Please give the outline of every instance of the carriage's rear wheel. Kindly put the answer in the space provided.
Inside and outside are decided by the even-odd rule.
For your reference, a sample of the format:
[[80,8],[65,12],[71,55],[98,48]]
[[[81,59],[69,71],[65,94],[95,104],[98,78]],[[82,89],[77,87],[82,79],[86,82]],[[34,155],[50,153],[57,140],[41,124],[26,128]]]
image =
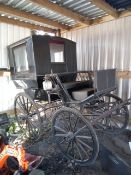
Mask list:
[[97,137],[93,128],[83,117],[79,112],[75,109],[64,107],[62,108],[57,110],[53,116],[52,129],[54,140],[57,145],[66,158],[70,160],[73,163],[83,165],[87,165],[91,164],[96,160],[98,153],[99,149],[99,145]]
[[39,139],[41,128],[41,120],[39,112],[37,107],[35,103],[30,96],[25,93],[19,93],[16,97],[14,103],[14,109],[16,120],[18,123],[20,130],[21,133],[24,134],[25,137],[31,139],[29,140],[34,140],[34,141]]
[[[108,134],[119,134],[127,127],[129,119],[129,114],[127,106],[122,106],[122,107],[115,110],[110,114],[108,114],[103,118],[97,121],[94,125],[95,129],[98,130],[103,131]],[[92,122],[96,119],[100,117],[103,113],[108,111],[114,107],[118,105],[122,102],[122,99],[117,96],[113,94],[107,94],[105,95],[99,99],[97,103],[93,104],[91,108],[89,106],[88,111],[87,117],[88,116]]]

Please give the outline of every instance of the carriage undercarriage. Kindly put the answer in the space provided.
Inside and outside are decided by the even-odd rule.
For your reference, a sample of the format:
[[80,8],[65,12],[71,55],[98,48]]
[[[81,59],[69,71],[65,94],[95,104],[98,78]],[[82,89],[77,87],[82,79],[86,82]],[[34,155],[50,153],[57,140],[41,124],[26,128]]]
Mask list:
[[[96,92],[85,99],[81,101],[72,100],[66,90],[63,86],[57,74],[50,74],[52,75],[47,75],[46,79],[50,80],[54,86],[51,90],[47,89],[47,94],[57,94],[59,98],[55,101],[50,101],[50,97],[48,102],[44,102],[37,100],[33,100],[29,95],[25,93],[21,93],[16,96],[15,103],[15,113],[17,121],[23,133],[27,139],[37,142],[44,132],[46,132],[51,129],[54,141],[65,157],[75,164],[84,165],[89,165],[93,163],[96,159],[98,155],[99,149],[99,142],[98,138],[97,133],[101,132],[107,134],[111,134],[115,135],[119,134],[127,127],[129,116],[127,105],[130,101],[123,102],[121,98],[113,94],[108,90]],[[64,97],[63,99],[62,94]]]

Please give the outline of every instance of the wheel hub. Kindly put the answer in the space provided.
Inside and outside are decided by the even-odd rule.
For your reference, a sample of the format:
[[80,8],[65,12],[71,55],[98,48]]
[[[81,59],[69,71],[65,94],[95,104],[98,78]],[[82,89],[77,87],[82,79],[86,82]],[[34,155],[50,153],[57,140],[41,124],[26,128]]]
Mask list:
[[74,140],[75,137],[73,132],[69,131],[67,134],[66,139],[68,142]]

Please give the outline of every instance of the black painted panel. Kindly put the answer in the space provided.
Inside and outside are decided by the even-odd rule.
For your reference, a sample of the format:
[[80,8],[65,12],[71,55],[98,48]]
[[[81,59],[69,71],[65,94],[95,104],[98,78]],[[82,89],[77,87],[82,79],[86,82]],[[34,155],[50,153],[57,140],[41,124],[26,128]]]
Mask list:
[[[39,75],[40,76],[43,76],[52,72],[56,73],[67,72],[75,72],[77,71],[76,52],[76,43],[70,40],[64,38],[58,37],[54,37],[47,35],[42,36],[40,35],[34,35],[30,37],[29,37],[12,44],[8,46],[10,64],[12,75],[12,77],[15,81],[16,79],[18,80],[20,79],[21,81],[26,79],[27,80],[38,80]],[[15,60],[13,52],[13,48],[17,46],[19,47],[22,44],[20,43],[24,43],[26,45],[27,57],[31,72],[27,71],[27,75],[25,72],[21,72],[21,71],[16,73],[15,61],[13,60]],[[49,44],[51,42],[56,42],[60,43],[60,42],[64,44],[64,63],[51,63],[50,49]],[[41,87],[41,85],[39,81],[39,86],[37,87]],[[34,66],[34,67],[32,66],[33,64]]]

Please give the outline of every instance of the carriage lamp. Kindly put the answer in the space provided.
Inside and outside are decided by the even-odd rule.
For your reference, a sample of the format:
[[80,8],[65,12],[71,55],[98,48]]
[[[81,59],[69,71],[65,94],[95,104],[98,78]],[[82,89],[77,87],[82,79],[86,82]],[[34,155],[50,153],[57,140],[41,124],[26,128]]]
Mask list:
[[51,90],[52,88],[52,82],[48,80],[44,80],[46,81],[43,81],[43,89],[46,90]]

